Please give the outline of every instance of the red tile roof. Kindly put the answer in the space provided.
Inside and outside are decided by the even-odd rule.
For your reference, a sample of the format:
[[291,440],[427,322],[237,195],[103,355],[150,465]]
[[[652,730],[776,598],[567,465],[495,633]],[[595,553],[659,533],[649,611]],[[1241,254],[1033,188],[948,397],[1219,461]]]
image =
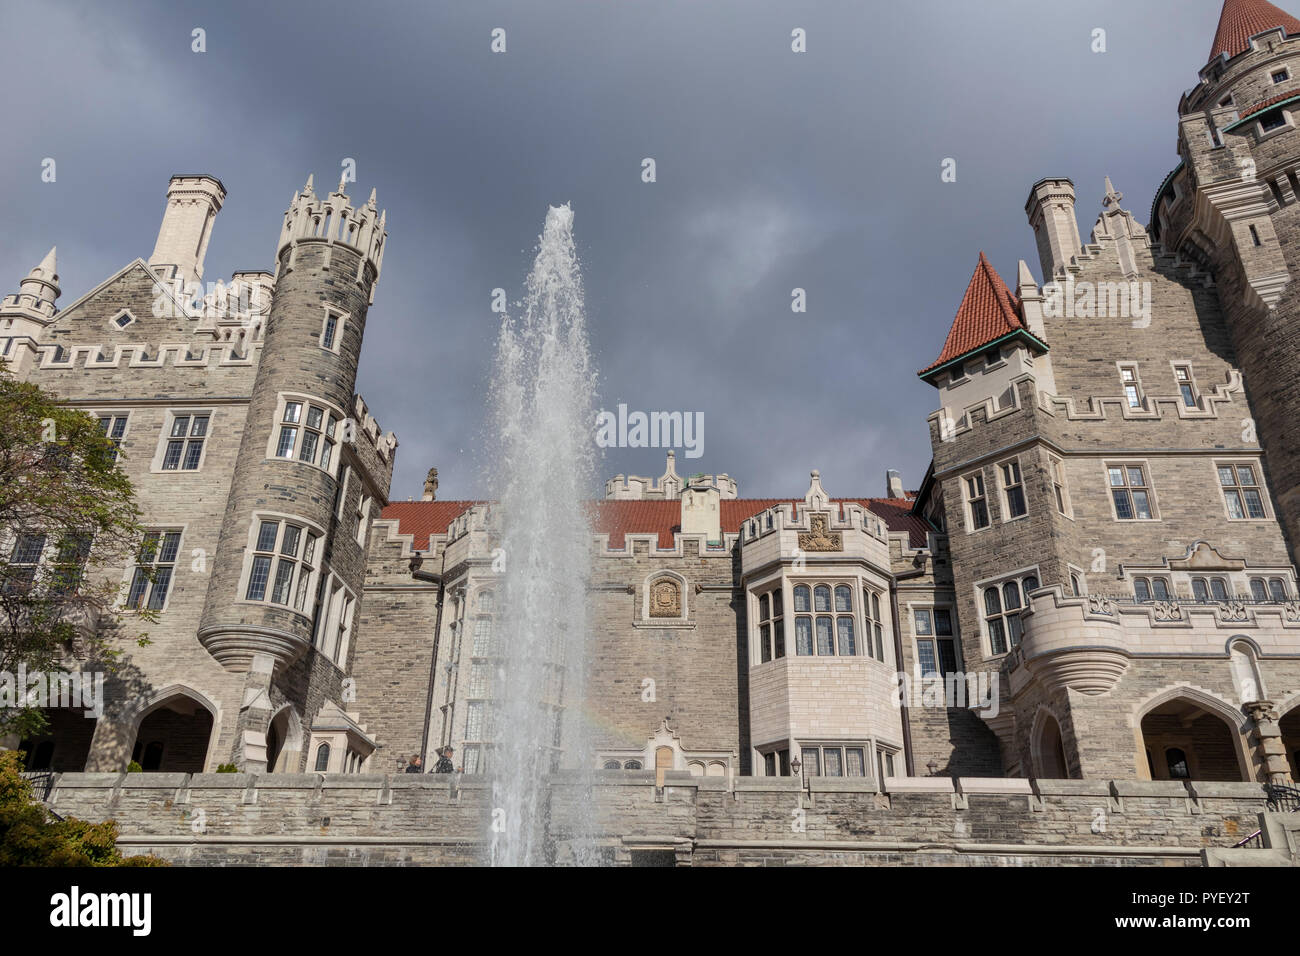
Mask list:
[[1276,27],[1282,27],[1288,36],[1300,34],[1300,21],[1266,0],[1225,0],[1209,59],[1213,60],[1224,52],[1231,58],[1247,50],[1251,37]]
[[933,363],[918,373],[922,375],[950,361],[967,354],[1012,332],[1026,330],[1020,315],[1020,303],[981,251],[978,263],[966,290],[940,355]]
[[[609,535],[609,547],[616,549],[624,548],[627,534],[656,534],[659,549],[674,548],[674,534],[680,530],[680,502],[676,500],[603,500],[591,503],[594,533]],[[469,501],[393,502],[383,509],[381,518],[399,521],[399,533],[414,535],[413,549],[428,550],[430,535],[444,535],[453,520],[477,502]],[[856,499],[832,499],[835,504],[855,502],[866,507],[882,519],[891,532],[908,533],[911,548],[925,547],[930,527],[921,517],[911,514],[911,500],[860,498]],[[724,533],[737,533],[744,521],[769,508],[785,503],[794,504],[796,515],[803,504],[802,499],[723,499],[721,503],[720,521]]]
[[389,503],[381,512],[381,519],[398,520],[400,533],[414,535],[412,546],[415,550],[428,550],[430,535],[444,535],[451,522],[475,504],[475,501],[414,501]]

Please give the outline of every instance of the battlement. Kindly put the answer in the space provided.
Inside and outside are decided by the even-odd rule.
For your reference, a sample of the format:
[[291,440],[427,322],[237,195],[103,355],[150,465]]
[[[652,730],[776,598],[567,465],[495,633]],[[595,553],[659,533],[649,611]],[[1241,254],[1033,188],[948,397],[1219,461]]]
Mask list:
[[[304,189],[294,195],[285,216],[277,248],[277,276],[280,259],[286,249],[290,249],[290,264],[292,264],[292,248],[303,242],[316,241],[347,246],[358,252],[361,258],[356,279],[361,282],[366,263],[373,269],[372,282],[377,282],[381,271],[386,239],[386,211],[377,212],[375,189],[364,206],[354,208],[344,190],[345,182],[341,180],[337,189],[324,198],[318,198],[313,192],[313,177],[309,176]],[[373,303],[373,283],[370,296]]]
[[721,499],[734,499],[738,497],[738,484],[724,472],[712,476],[701,474],[691,476],[689,480],[685,480],[675,471],[675,452],[669,450],[667,456],[665,472],[657,479],[651,477],[618,475],[605,482],[605,500],[674,500],[680,498],[685,487],[690,486],[696,488],[709,487],[716,488]]
[[370,413],[363,397],[359,394],[354,394],[353,403],[358,436],[364,435],[380,459],[391,469],[393,455],[398,444],[398,440],[393,432],[383,434],[380,425]]

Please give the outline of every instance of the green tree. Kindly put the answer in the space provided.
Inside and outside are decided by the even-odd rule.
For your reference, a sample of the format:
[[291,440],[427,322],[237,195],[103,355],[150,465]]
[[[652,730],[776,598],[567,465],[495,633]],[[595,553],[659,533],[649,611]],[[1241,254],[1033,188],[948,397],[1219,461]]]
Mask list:
[[[96,660],[110,670],[129,627],[119,600],[121,567],[144,540],[132,483],[118,465],[119,452],[100,421],[81,411],[58,404],[58,399],[34,385],[16,380],[0,362],[0,671],[15,672],[21,663],[30,671],[50,671],[69,660]],[[0,733],[32,734],[44,728],[44,716],[34,707],[0,709]],[[157,617],[148,612],[130,611],[132,619]],[[136,632],[136,641],[148,643],[143,634]]]
[[0,752],[0,867],[25,866],[166,866],[167,862],[152,856],[123,857],[116,845],[118,829],[116,822],[92,823],[74,818],[58,818],[34,799],[30,782],[21,775],[23,754],[19,751]]

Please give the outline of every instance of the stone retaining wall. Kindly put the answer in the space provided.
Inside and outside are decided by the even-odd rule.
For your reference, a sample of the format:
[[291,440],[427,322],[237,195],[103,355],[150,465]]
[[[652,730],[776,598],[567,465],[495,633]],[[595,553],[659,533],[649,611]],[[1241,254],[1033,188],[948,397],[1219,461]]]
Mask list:
[[[558,774],[551,786],[550,838],[557,861],[569,860],[575,833],[588,832],[607,862],[713,865],[870,864],[951,865],[1202,865],[1202,850],[1231,847],[1260,828],[1266,797],[1258,784],[957,778],[890,778],[881,789],[872,780],[812,779],[802,791],[793,778],[700,778],[669,772],[663,788],[656,788],[653,773],[599,772],[590,803],[582,801],[575,778]],[[179,864],[349,864],[358,865],[472,864],[480,861],[491,832],[490,788],[483,778],[456,775],[62,774],[55,780],[48,803],[57,812],[90,820],[116,819],[125,852],[153,852]]]

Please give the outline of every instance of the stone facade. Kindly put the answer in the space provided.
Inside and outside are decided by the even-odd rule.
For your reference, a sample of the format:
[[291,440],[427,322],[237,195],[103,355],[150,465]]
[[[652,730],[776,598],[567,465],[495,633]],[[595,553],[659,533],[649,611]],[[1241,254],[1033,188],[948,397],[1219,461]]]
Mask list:
[[[578,753],[556,733],[555,767],[599,770],[609,853],[673,853],[677,862],[802,862],[814,858],[787,835],[791,810],[806,812],[818,860],[900,862],[943,832],[949,859],[1019,860],[997,844],[1041,844],[1034,861],[1187,863],[1252,822],[1266,784],[1300,778],[1300,601],[1294,560],[1300,531],[1300,460],[1291,423],[1300,419],[1300,362],[1291,260],[1300,254],[1292,65],[1300,40],[1286,24],[1227,44],[1179,105],[1179,166],[1158,190],[1150,225],[1142,227],[1108,178],[1088,243],[1080,239],[1073,182],[1057,176],[1032,185],[1025,210],[1040,253],[1041,283],[1023,261],[1010,288],[982,254],[938,359],[919,374],[939,392],[929,424],[934,459],[914,492],[890,471],[884,497],[831,497],[814,469],[805,493],[785,499],[745,499],[730,475],[680,477],[671,451],[661,477],[615,476],[591,508],[591,609],[582,701],[565,692],[573,673],[555,667],[547,720],[580,706],[591,747]],[[64,778],[55,802],[80,814],[123,813],[131,840],[196,862],[271,850],[278,860],[467,861],[477,852],[486,783],[502,733],[494,685],[513,649],[498,623],[499,520],[490,502],[438,501],[435,468],[419,501],[388,502],[397,439],[381,431],[354,386],[387,234],[374,200],[355,208],[342,189],[317,198],[310,180],[285,213],[273,272],[244,272],[205,296],[195,285],[225,188],[211,176],[174,177],[157,247],[62,310],[54,250],[0,306],[4,354],[14,371],[103,419],[159,537],[170,583],[136,588],[135,567],[120,569],[124,600],[158,603],[149,646],[127,648],[93,732],[55,712],[48,739],[26,742],[33,768],[92,773]],[[172,810],[198,795],[230,818],[229,840],[193,840],[147,822],[159,799]],[[463,775],[445,780],[377,777],[449,746]],[[448,833],[382,838],[393,804],[418,807]],[[277,842],[240,816],[265,796],[305,843]],[[1084,805],[1143,808],[1092,841]],[[343,837],[318,840],[316,816],[349,823]],[[134,758],[157,780],[109,778]],[[190,776],[230,763],[257,778]],[[1115,848],[1152,843],[1152,828],[1172,839],[1151,852]]]

